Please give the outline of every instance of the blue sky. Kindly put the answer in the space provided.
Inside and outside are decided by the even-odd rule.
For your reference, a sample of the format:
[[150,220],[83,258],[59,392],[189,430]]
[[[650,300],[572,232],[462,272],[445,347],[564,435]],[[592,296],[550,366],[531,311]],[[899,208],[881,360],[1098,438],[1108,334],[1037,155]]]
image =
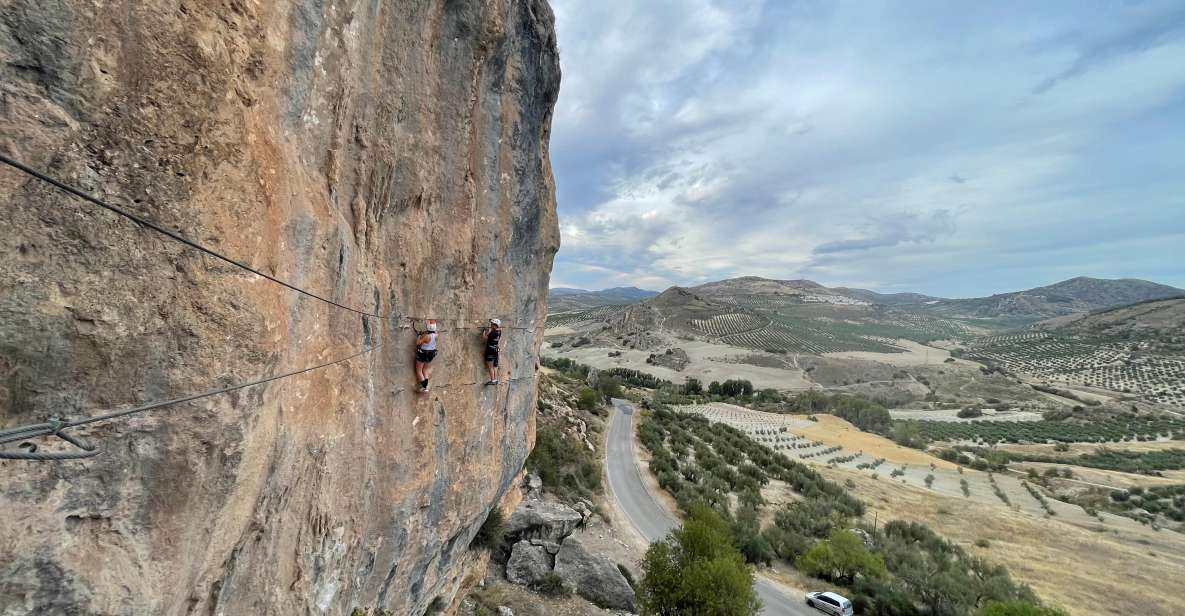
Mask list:
[[1185,2],[938,2],[674,0],[554,0],[563,73],[551,144],[563,243],[553,271],[552,286],[595,288],[630,285],[659,289],[742,275],[812,279],[826,284],[961,297],[1033,287],[1080,275],[1144,278],[1185,288]]

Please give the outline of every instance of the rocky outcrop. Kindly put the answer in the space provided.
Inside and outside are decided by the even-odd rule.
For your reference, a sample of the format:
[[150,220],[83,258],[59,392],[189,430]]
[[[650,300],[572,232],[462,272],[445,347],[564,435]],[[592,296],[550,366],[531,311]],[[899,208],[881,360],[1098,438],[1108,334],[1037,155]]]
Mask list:
[[505,562],[505,576],[509,582],[531,587],[552,572],[560,577],[566,587],[601,607],[633,611],[635,607],[634,592],[617,566],[608,559],[590,553],[574,532],[591,519],[595,521],[591,506],[587,501],[577,501],[577,510],[557,502],[523,501],[507,523],[503,552],[498,562]]
[[[481,556],[467,547],[490,509],[513,487],[533,440],[535,397],[533,374],[545,315],[547,283],[558,236],[546,143],[560,76],[550,9],[543,0],[414,0],[397,3],[278,0],[271,2],[50,2],[7,0],[0,9],[0,151],[262,270],[347,306],[393,318],[369,318],[293,293],[3,168],[0,173],[0,427],[39,421],[50,415],[85,416],[316,365],[380,343],[376,350],[349,362],[261,386],[78,431],[105,451],[84,463],[0,463],[5,522],[0,528],[0,614],[347,614],[357,606],[419,616],[437,599],[448,606]],[[431,394],[413,393],[410,317],[439,317],[442,329]],[[503,385],[484,388],[476,324],[496,314],[509,326],[503,339]]]
[[572,533],[585,519],[580,512],[564,504],[534,500],[529,500],[522,503],[505,524],[505,536],[508,542],[512,543],[525,539],[540,539],[558,542]]
[[680,348],[669,348],[663,353],[658,353],[649,355],[645,362],[649,364],[669,368],[676,371],[681,371],[690,363],[690,359],[686,351]]
[[[528,586],[534,584],[552,571],[554,555],[543,545],[535,545],[525,540],[519,542],[514,545],[506,565],[505,573],[507,580],[513,583]],[[558,544],[555,544],[558,552]]]
[[607,559],[591,555],[577,536],[569,536],[564,541],[556,557],[554,571],[563,581],[566,586],[600,607],[635,611],[635,596],[633,590],[619,569]]

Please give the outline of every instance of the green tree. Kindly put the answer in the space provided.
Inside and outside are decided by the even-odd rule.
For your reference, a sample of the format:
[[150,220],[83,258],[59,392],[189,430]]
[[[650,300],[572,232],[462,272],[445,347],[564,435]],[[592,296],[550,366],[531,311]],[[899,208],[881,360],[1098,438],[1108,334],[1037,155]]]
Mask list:
[[927,439],[923,434],[919,425],[915,422],[897,422],[893,428],[893,438],[899,445],[920,449],[924,449],[927,443]]
[[808,574],[839,583],[850,584],[859,576],[874,577],[881,577],[886,571],[884,563],[880,556],[869,551],[858,536],[849,530],[838,529],[833,531],[827,540],[818,542],[797,561],[797,567]]
[[622,395],[621,379],[616,376],[600,373],[598,377],[596,384],[597,391],[600,393],[604,401],[607,402],[612,398],[620,398]]
[[597,408],[602,404],[602,400],[597,391],[590,388],[583,388],[578,395],[577,407],[583,410],[593,410]]
[[685,615],[690,616],[749,616],[757,614],[760,605],[753,587],[754,577],[734,543],[734,538],[728,524],[714,510],[702,505],[693,505],[682,527],[675,530],[662,541],[651,545],[642,561],[643,576],[638,588],[638,599],[642,614],[649,616]]
[[703,387],[701,383],[698,379],[689,376],[684,383],[683,390],[686,395],[703,395]]

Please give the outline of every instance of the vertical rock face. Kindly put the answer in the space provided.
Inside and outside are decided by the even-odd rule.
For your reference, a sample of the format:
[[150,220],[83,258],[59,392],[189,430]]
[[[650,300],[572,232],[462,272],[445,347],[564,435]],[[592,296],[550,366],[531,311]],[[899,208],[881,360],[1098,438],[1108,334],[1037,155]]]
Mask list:
[[[546,143],[560,76],[551,13],[544,0],[332,1],[170,1],[0,0],[0,151],[298,286],[386,319],[368,318],[319,302],[210,258],[3,167],[0,178],[0,427],[35,422],[53,414],[80,417],[316,365],[380,343],[377,349],[348,362],[254,388],[79,430],[105,451],[87,462],[0,462],[4,522],[0,527],[0,614],[347,614],[355,607],[383,607],[397,614],[421,614],[437,599],[448,605],[477,557],[467,547],[491,507],[510,489],[534,439],[534,363],[541,342],[549,271],[559,241]],[[439,317],[442,330],[430,395],[413,392],[410,317]],[[477,326],[491,315],[503,318],[502,385],[486,388]]]

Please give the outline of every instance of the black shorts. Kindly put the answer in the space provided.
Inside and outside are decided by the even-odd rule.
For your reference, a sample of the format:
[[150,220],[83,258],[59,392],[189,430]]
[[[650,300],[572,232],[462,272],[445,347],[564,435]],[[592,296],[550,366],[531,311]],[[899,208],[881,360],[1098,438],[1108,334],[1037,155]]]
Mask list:
[[415,356],[416,361],[423,363],[430,363],[436,355],[436,350],[430,350],[416,349]]
[[494,350],[486,349],[485,353],[484,358],[486,362],[491,364],[496,367],[499,365],[499,358],[498,351]]

